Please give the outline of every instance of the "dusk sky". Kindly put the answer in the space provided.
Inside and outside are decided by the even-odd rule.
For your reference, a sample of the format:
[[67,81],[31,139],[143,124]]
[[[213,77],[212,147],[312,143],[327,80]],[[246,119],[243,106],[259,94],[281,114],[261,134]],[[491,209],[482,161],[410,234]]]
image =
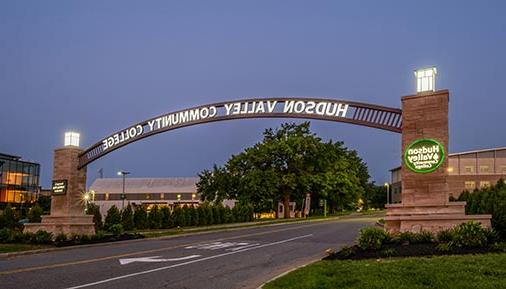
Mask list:
[[[415,93],[413,69],[434,65],[438,68],[437,89],[450,89],[450,152],[506,146],[505,112],[506,100],[506,1],[123,1],[0,1],[0,152],[19,156],[41,164],[43,188],[51,182],[53,150],[63,145],[63,133],[70,129],[81,132],[81,147],[87,147],[112,133],[148,118],[197,105],[244,98],[275,96],[306,96],[352,100],[400,108],[400,97]],[[277,127],[289,118],[227,121],[190,127],[163,133],[121,148],[88,166],[88,185],[98,176],[97,170],[103,168],[105,177],[115,177],[118,169],[130,171],[132,177],[194,176],[215,163],[222,165],[230,156],[261,140],[264,128]],[[346,146],[357,151],[369,166],[372,179],[381,184],[390,179],[388,170],[400,164],[400,134],[337,122],[312,121],[312,130],[323,138],[344,141]]]

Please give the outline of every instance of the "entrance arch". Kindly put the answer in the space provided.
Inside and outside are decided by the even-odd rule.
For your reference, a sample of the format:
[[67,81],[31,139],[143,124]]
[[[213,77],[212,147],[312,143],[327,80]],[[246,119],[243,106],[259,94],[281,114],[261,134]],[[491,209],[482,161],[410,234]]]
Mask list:
[[402,127],[402,109],[364,103],[332,99],[298,97],[294,98],[276,97],[278,98],[260,98],[221,102],[189,108],[161,115],[135,124],[108,136],[88,148],[79,155],[79,169],[115,150],[144,138],[175,129],[206,123],[237,119],[266,118],[293,118],[322,120],[349,123],[388,131],[397,133],[401,133]]
[[295,118],[323,120],[350,123],[384,130],[401,134],[402,150],[402,203],[388,205],[385,220],[385,228],[390,232],[419,231],[430,231],[435,232],[470,220],[480,222],[483,226],[490,227],[491,215],[465,215],[465,202],[448,202],[448,160],[443,156],[448,147],[448,112],[449,90],[423,92],[413,95],[401,97],[402,109],[363,103],[331,99],[309,98],[265,98],[249,99],[216,103],[173,112],[149,119],[119,131],[101,140],[85,150],[74,145],[54,150],[53,189],[51,204],[51,215],[42,217],[42,224],[38,223],[25,224],[25,230],[32,232],[39,230],[49,231],[56,235],[61,232],[79,234],[95,232],[91,216],[84,216],[81,195],[86,189],[86,168],[88,164],[123,146],[156,134],[175,129],[204,123],[236,119],[263,118]]

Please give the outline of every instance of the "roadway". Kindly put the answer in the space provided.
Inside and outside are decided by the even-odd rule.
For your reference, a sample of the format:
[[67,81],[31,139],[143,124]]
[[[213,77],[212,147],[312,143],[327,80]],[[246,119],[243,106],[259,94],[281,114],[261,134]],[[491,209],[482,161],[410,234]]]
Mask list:
[[177,289],[188,288],[224,289],[229,288],[254,288],[285,271],[318,259],[325,256],[325,250],[329,248],[337,249],[354,241],[360,228],[372,224],[372,218],[345,218],[337,220],[272,225],[234,230],[210,232],[183,236],[140,240],[89,247],[74,248],[66,250],[11,257],[6,259],[0,259],[0,288],[44,289],[71,288],[173,288]]

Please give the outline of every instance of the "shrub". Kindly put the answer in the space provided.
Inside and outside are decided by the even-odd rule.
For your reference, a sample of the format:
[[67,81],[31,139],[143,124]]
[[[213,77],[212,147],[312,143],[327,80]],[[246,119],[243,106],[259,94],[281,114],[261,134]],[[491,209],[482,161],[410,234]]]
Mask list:
[[42,219],[41,218],[43,211],[41,207],[37,204],[35,204],[29,211],[27,215],[29,222],[34,223],[40,223]]
[[479,223],[474,222],[470,221],[472,222],[468,222],[460,224],[453,229],[453,233],[452,244],[458,247],[473,248],[484,247],[487,243],[487,235],[485,231]]
[[88,203],[87,207],[86,212],[89,215],[93,215],[93,220],[95,227],[95,231],[101,230],[103,228],[102,215],[100,212],[100,207],[92,203]]
[[66,234],[62,233],[58,233],[60,234],[56,235],[55,240],[54,240],[56,244],[63,243],[67,241],[67,237]]
[[506,185],[503,179],[499,179],[497,184],[489,188],[478,189],[471,193],[466,191],[461,194],[458,199],[460,201],[466,201],[466,214],[491,214],[492,218],[491,223],[493,228],[503,240],[506,240]]
[[380,252],[381,256],[386,257],[390,257],[394,256],[397,252],[398,251],[394,248],[387,248],[389,249],[385,249]]
[[116,206],[114,204],[107,212],[104,225],[105,229],[109,231],[110,228],[114,225],[121,224],[121,216],[120,212]]
[[132,230],[134,229],[134,225],[133,212],[131,205],[129,204],[121,213],[121,224],[122,224],[124,229],[128,231],[128,230]]
[[51,244],[53,239],[53,234],[49,232],[40,230],[38,231],[37,231],[31,239],[32,244],[33,243],[40,244]]
[[161,228],[165,228],[163,229],[169,228],[173,226],[171,218],[171,214],[170,209],[168,206],[164,206],[160,209],[161,221]]
[[436,250],[443,253],[447,253],[452,251],[453,249],[452,242],[447,242],[449,243],[441,243],[436,246]]
[[8,243],[12,241],[12,230],[10,229],[5,227],[5,228],[0,229],[0,243]]
[[159,229],[161,225],[161,216],[157,205],[153,205],[148,215],[148,217],[149,227],[153,229]]
[[449,229],[445,229],[438,232],[436,238],[438,243],[447,243],[453,240],[453,230]]
[[192,207],[189,207],[190,212],[191,224],[189,225],[194,226],[198,226],[199,224],[199,218],[198,211],[195,207],[191,206]]
[[144,205],[140,205],[135,207],[134,216],[134,225],[136,229],[144,229],[148,228],[148,223],[147,210],[145,206]]
[[345,257],[347,258],[352,256],[355,255],[356,251],[355,252],[355,247],[350,246],[346,246],[342,248],[338,253],[340,256]]
[[18,224],[19,219],[16,213],[12,208],[10,204],[7,204],[7,205],[4,210],[2,216],[2,223],[0,224],[0,228],[7,227],[5,228],[14,229],[21,227],[20,226],[19,222]]
[[197,209],[197,213],[199,217],[198,221],[200,222],[198,223],[200,226],[204,226],[208,224],[207,220],[208,220],[205,208],[204,209],[204,205],[200,205]]
[[110,231],[114,236],[118,236],[124,233],[124,229],[122,225],[120,224],[114,224],[116,225],[112,225],[109,229],[109,233]]
[[499,252],[506,253],[506,242],[502,242],[500,243],[496,243],[491,246],[491,249],[496,252]]
[[379,228],[371,227],[367,227],[369,228],[364,228],[360,230],[360,235],[358,241],[359,247],[365,250],[370,249],[380,249],[384,243],[386,243],[390,238],[389,234],[384,230]]

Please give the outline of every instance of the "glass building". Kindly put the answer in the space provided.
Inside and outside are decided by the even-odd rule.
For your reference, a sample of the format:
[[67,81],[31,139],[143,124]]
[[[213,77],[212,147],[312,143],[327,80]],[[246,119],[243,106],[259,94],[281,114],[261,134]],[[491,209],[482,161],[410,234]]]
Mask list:
[[15,205],[19,205],[28,202],[33,202],[37,199],[37,195],[39,191],[39,185],[40,165],[36,163],[22,161],[21,157],[10,155],[0,153],[0,206],[4,206],[8,203]]

